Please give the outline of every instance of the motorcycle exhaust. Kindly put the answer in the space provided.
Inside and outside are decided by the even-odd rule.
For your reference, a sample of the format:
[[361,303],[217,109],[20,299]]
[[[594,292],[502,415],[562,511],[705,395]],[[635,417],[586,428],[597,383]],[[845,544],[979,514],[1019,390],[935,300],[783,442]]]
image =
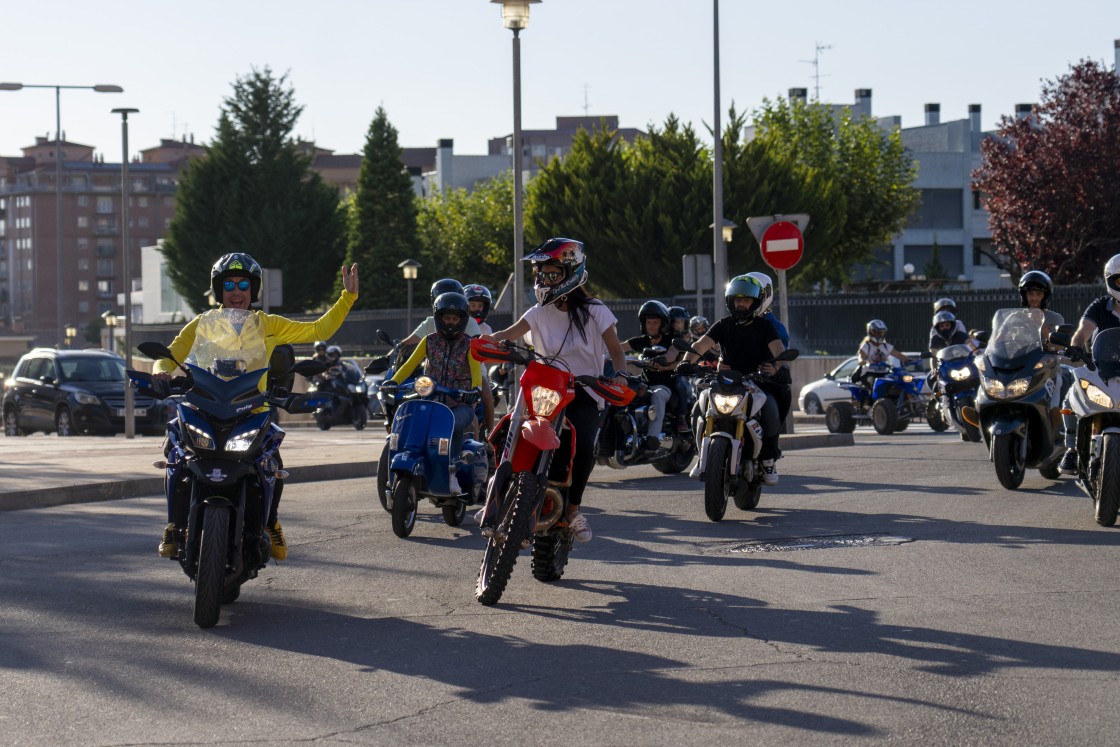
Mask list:
[[966,406],[961,409],[961,414],[965,421],[976,428],[980,428],[980,422],[978,410],[974,407],[970,406]]

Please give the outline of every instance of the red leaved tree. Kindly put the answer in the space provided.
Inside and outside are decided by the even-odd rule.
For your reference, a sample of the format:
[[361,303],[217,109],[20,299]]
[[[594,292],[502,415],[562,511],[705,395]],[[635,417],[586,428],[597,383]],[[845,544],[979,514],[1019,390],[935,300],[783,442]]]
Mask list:
[[1043,84],[1041,102],[1028,118],[1002,117],[997,137],[989,137],[981,144],[982,164],[973,174],[973,188],[982,192],[990,217],[994,250],[1016,275],[1033,268],[1048,272],[1056,283],[1098,282],[1105,260],[1120,251],[1120,79],[1116,72],[1092,61],[1081,61],[1065,76]]

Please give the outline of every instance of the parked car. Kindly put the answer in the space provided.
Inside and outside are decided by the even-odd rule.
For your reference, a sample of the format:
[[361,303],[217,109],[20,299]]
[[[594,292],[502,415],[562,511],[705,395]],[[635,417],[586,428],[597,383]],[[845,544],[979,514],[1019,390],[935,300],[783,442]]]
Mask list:
[[[3,414],[4,434],[9,437],[25,435],[38,431],[67,436],[89,433],[110,434],[124,432],[125,390],[124,360],[115,354],[100,350],[75,350],[36,348],[20,358],[11,376],[5,380],[0,408]],[[160,436],[165,430],[167,410],[163,402],[134,392],[135,430]]]
[[858,366],[858,358],[854,356],[848,358],[822,378],[814,381],[802,387],[798,397],[798,406],[802,413],[822,416],[830,403],[840,401],[847,401],[851,399],[850,391],[841,386],[839,382],[848,383],[852,375]]

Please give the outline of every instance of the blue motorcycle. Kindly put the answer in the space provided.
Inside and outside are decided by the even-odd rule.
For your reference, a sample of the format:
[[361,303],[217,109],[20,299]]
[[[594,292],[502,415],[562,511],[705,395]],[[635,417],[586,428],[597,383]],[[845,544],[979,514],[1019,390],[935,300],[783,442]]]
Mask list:
[[[894,367],[884,364],[865,366],[860,373],[861,381],[840,384],[851,392],[851,401],[831,403],[826,412],[826,425],[831,433],[852,433],[857,425],[872,425],[879,434],[888,435],[905,430],[911,422],[918,422],[925,419],[929,393],[924,392],[925,377],[919,369],[921,363],[913,362],[904,367]],[[929,353],[923,353],[921,358],[929,358]]]
[[[441,508],[446,525],[457,527],[463,522],[468,504],[483,502],[488,474],[486,444],[465,434],[459,454],[451,454],[455,417],[450,407],[430,398],[437,393],[468,401],[478,396],[477,391],[453,389],[438,384],[426,376],[399,385],[397,394],[403,401],[396,410],[386,448],[388,467],[388,491],[387,507],[391,514],[393,531],[399,538],[409,537],[414,527],[420,497]],[[451,493],[450,476],[453,471],[463,492]]]
[[963,418],[964,407],[974,408],[979,381],[979,373],[975,364],[972,348],[965,344],[956,344],[941,349],[936,352],[937,367],[933,385],[934,394],[927,406],[927,419],[931,428],[938,432],[946,430],[951,426],[959,432],[962,440],[969,442],[978,442],[982,439],[979,429]]

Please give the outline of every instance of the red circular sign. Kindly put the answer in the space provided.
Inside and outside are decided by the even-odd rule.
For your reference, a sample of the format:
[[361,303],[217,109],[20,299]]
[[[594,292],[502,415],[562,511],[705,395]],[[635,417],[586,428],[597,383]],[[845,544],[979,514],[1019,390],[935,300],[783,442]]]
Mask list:
[[794,223],[787,221],[777,221],[766,228],[760,240],[762,258],[772,268],[776,270],[788,270],[797,264],[802,257],[804,249],[804,243],[802,233]]

